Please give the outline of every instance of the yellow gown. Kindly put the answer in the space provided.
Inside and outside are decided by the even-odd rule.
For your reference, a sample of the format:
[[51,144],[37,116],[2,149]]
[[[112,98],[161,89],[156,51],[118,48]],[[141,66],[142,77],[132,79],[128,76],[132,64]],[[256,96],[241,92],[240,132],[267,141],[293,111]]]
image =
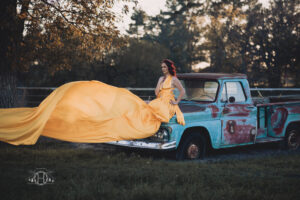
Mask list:
[[16,108],[0,109],[0,141],[16,145],[30,145],[35,144],[40,135],[61,140],[73,142],[96,143],[146,138],[152,135],[159,129],[161,122],[168,122],[173,115],[177,114],[177,122],[184,125],[184,120],[183,115],[177,105],[171,105],[170,100],[174,98],[171,85],[172,81],[172,76],[168,76],[162,85],[158,97],[148,104],[137,96],[126,89],[116,87],[97,81],[85,81],[71,82],[63,85],[52,92],[38,107],[30,108]]

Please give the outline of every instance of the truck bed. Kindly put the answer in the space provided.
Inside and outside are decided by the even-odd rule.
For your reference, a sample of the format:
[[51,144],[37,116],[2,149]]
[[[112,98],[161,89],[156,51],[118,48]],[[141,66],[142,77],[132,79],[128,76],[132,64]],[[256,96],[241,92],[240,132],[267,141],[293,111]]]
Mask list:
[[300,102],[300,95],[285,95],[283,96],[277,96],[261,97],[252,97],[253,101],[255,105],[262,104],[266,104],[275,103],[284,104],[288,102]]

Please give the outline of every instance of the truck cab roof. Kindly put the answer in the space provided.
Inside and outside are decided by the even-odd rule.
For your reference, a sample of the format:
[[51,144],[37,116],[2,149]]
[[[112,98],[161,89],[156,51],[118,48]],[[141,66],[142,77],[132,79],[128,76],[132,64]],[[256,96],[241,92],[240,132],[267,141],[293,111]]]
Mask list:
[[247,76],[245,74],[235,73],[181,73],[176,76],[180,79],[208,79],[212,80],[225,79],[247,79]]

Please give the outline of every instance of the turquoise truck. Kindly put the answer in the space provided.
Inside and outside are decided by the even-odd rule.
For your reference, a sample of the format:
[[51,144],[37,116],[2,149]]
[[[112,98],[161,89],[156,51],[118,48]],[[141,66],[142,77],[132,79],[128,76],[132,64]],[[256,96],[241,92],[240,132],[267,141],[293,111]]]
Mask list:
[[178,75],[187,93],[179,105],[184,115],[186,125],[184,126],[177,124],[175,115],[168,123],[162,123],[159,131],[152,136],[148,138],[137,140],[112,142],[108,144],[137,148],[167,150],[174,150],[176,158],[180,160],[187,159],[200,159],[204,158],[207,148],[212,148],[217,149],[271,142],[281,141],[287,149],[295,149],[299,148],[300,142],[300,98],[253,98],[251,96],[249,84],[246,75],[242,74],[206,73],[187,73]]

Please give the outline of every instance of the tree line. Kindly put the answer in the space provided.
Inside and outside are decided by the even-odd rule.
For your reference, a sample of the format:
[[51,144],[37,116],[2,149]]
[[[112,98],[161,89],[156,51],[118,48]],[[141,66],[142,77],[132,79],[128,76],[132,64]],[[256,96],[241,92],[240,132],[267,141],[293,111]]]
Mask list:
[[[89,0],[85,1],[69,1],[25,0],[3,0],[1,4],[1,36],[0,83],[0,107],[10,107],[14,105],[15,86],[58,86],[69,81],[86,80],[99,80],[112,85],[123,87],[154,87],[158,78],[161,74],[160,63],[162,59],[167,58],[173,60],[176,64],[178,72],[190,72],[195,71],[193,67],[202,62],[207,62],[209,66],[203,69],[195,70],[200,72],[220,72],[233,73],[237,72],[248,74],[251,86],[269,87],[300,86],[300,79],[296,79],[300,71],[299,58],[300,52],[300,15],[300,0],[271,0],[269,7],[265,7],[257,0],[226,0],[222,1],[216,0],[209,1],[197,0],[166,0],[166,9],[155,16],[148,16],[145,11],[135,7],[132,17],[132,22],[125,36],[120,34],[115,26],[116,14],[111,11],[114,1]],[[128,7],[125,6],[123,12],[128,13]]]
[[[300,80],[297,76],[300,72],[299,56],[300,52],[300,0],[275,0],[269,1],[269,7],[265,7],[257,0],[252,0],[238,1],[234,0],[216,1],[205,1],[167,0],[167,10],[154,17],[147,16],[143,10],[136,10],[133,16],[134,22],[130,27],[129,33],[134,35],[141,40],[158,42],[167,48],[170,52],[170,58],[174,60],[179,66],[179,71],[184,72],[192,71],[193,66],[201,62],[209,62],[209,67],[198,71],[203,72],[209,72],[244,73],[248,75],[250,82],[252,86],[269,87],[273,87],[300,86]],[[144,35],[140,36],[142,32]]]

